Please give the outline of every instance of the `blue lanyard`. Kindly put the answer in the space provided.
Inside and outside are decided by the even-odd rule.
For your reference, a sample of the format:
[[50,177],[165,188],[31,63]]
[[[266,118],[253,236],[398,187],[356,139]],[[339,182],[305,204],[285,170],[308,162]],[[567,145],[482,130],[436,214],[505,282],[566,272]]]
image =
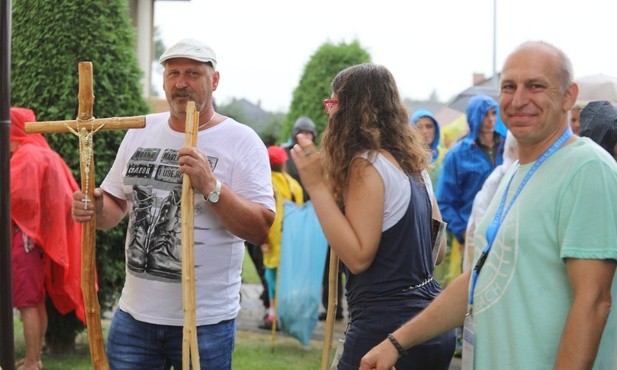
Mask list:
[[518,187],[504,212],[504,207],[511,183],[516,171],[512,175],[509,180],[493,220],[486,231],[487,244],[483,251],[472,272],[471,281],[471,287],[469,291],[469,295],[468,302],[471,307],[473,304],[473,296],[477,282],[478,277],[481,270],[491,249],[496,236],[503,221],[517,198],[526,184],[542,163],[558,150],[572,135],[572,131],[569,126],[564,132],[540,157],[529,170]]

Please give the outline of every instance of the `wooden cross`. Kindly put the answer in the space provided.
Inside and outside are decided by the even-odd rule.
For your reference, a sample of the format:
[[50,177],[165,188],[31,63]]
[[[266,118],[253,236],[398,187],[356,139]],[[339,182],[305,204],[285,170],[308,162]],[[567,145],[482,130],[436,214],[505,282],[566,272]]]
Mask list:
[[[95,119],[93,115],[93,106],[94,102],[92,62],[79,62],[79,107],[77,120],[39,122],[33,123],[26,123],[25,128],[26,133],[62,133],[71,132],[79,136],[80,150],[81,188],[85,196],[84,201],[85,205],[94,199],[95,180],[92,136],[96,131],[103,130],[138,128],[145,128],[145,116]],[[105,351],[100,319],[100,308],[95,286],[96,257],[95,253],[96,233],[96,219],[94,215],[90,221],[82,225],[82,258],[81,285],[84,301],[87,329],[90,346],[90,351],[93,368],[107,370],[109,366]]]

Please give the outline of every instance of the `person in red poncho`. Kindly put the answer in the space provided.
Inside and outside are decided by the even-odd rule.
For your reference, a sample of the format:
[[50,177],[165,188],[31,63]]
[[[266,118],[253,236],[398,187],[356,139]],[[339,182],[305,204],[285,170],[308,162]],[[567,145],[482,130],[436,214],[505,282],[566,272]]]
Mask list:
[[45,293],[49,295],[54,305],[60,313],[65,314],[74,311],[80,320],[85,321],[80,272],[81,268],[81,225],[71,219],[72,193],[79,187],[69,168],[60,156],[52,150],[42,134],[26,134],[25,123],[37,121],[34,112],[26,108],[10,108],[10,146],[11,150],[10,169],[10,191],[12,238],[13,292],[14,306],[19,309],[23,323],[26,352],[25,358],[17,362],[16,368],[26,370],[43,368],[40,358],[47,323],[47,317],[45,305]]

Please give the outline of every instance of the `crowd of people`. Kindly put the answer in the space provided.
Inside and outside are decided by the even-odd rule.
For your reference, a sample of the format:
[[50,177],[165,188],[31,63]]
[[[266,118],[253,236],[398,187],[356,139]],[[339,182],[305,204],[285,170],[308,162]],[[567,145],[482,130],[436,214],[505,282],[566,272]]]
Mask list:
[[[247,247],[263,280],[265,317],[259,326],[270,330],[276,323],[276,290],[285,221],[283,203],[290,200],[300,205],[311,202],[331,251],[340,259],[339,292],[336,319],[348,321],[341,353],[333,366],[338,369],[449,369],[453,356],[462,356],[463,369],[616,369],[617,315],[612,299],[617,295],[617,107],[604,100],[580,106],[571,61],[559,48],[541,41],[525,42],[508,55],[501,71],[498,100],[482,95],[470,98],[465,115],[470,130],[450,147],[443,145],[440,125],[434,113],[422,108],[410,114],[399,93],[395,77],[385,66],[372,63],[357,64],[341,70],[331,82],[331,95],[323,102],[328,121],[322,134],[309,117],[297,117],[288,146],[266,145],[250,127],[217,112],[212,101],[220,80],[215,52],[195,39],[184,39],[166,49],[159,61],[164,67],[163,85],[169,111],[147,115],[145,128],[127,131],[108,175],[88,200],[60,162],[52,164],[63,172],[64,215],[73,219],[57,228],[75,233],[74,226],[95,218],[98,230],[114,228],[128,215],[125,246],[127,277],[108,333],[106,350],[112,369],[182,368],[183,318],[180,247],[180,199],[183,175],[187,175],[195,192],[195,299],[199,357],[201,369],[231,369],[240,299],[242,260]],[[41,338],[45,331],[43,274],[23,285],[24,272],[13,272],[23,286],[13,286],[19,306],[25,323],[31,312],[42,312],[26,333],[27,357],[18,363],[20,370],[41,369]],[[14,214],[14,257],[37,271],[46,271],[46,259],[53,256],[47,240],[35,234]],[[193,101],[200,116],[196,147],[185,147],[186,102]],[[15,143],[11,164],[18,172],[18,153],[26,153],[26,142]],[[65,302],[66,309],[84,310],[77,302]],[[73,234],[55,242],[69,246]],[[325,283],[323,307],[327,307],[327,287]],[[349,311],[343,316],[343,299]]]
[[[615,157],[617,136],[614,128],[617,109],[608,102],[594,102],[586,106],[577,103],[570,62],[560,50],[543,42],[528,42],[513,52],[504,67],[499,103],[486,95],[470,98],[466,114],[469,132],[448,149],[440,144],[440,126],[433,113],[422,108],[412,114],[409,122],[420,135],[408,139],[429,149],[419,172],[405,166],[405,152],[421,155],[410,148],[398,149],[396,141],[390,143],[387,131],[402,133],[396,114],[398,107],[385,105],[382,100],[366,102],[372,88],[384,93],[394,80],[383,67],[370,64],[354,66],[340,72],[332,82],[332,95],[325,105],[329,119],[318,149],[311,138],[298,137],[290,155],[315,208],[331,248],[340,256],[346,281],[345,292],[349,314],[342,355],[335,360],[337,369],[358,368],[362,357],[368,368],[447,369],[453,354],[463,357],[464,368],[543,368],[570,361],[577,348],[570,337],[572,328],[583,324],[578,307],[588,307],[598,312],[595,321],[585,323],[593,330],[588,339],[596,346],[582,346],[576,360],[594,370],[616,365],[609,354],[616,324],[605,305],[615,293],[615,244],[610,242],[615,234],[614,195],[608,193],[615,180],[615,164],[598,152],[594,141]],[[551,333],[560,334],[551,346],[526,347],[527,360],[514,360],[518,353],[511,351],[533,332],[533,324],[503,331],[509,338],[496,344],[491,322],[524,322],[529,302],[516,294],[535,279],[520,276],[517,258],[534,260],[540,255],[547,261],[536,263],[533,270],[547,272],[559,290],[549,298],[568,308],[552,325]],[[442,215],[448,231],[447,262],[435,267],[425,250],[419,267],[406,260],[405,253],[392,248],[389,234],[396,230],[398,243],[427,247],[434,244],[410,241],[421,236],[422,222],[408,213],[396,222],[402,204],[419,205],[412,189],[412,201],[397,199],[398,209],[391,209],[391,199],[407,187],[396,183],[391,167],[397,168],[411,180],[417,175],[438,212],[431,211],[432,218]],[[554,175],[547,165],[537,168],[553,154],[570,165],[561,182],[577,184],[553,188],[541,203],[536,190],[522,191],[529,181],[529,189],[542,189],[542,182]],[[600,198],[606,202],[603,213],[608,215],[608,225],[579,232],[581,219],[590,213]],[[540,203],[550,214],[566,214],[573,219],[560,223],[554,235],[542,231],[548,217],[519,205]],[[580,291],[592,282],[584,279],[581,272],[598,268],[597,282],[602,282],[590,298]],[[396,287],[398,262],[407,267],[412,275],[402,281],[420,281],[402,289]],[[579,187],[598,190],[584,207],[578,208]],[[503,288],[501,273],[511,277],[512,291],[493,297],[491,292]],[[533,312],[540,320],[557,309],[554,303]],[[400,307],[410,321],[391,331]],[[518,317],[506,321],[499,307],[515,307]],[[413,237],[399,228],[411,216],[416,229]],[[600,174],[589,168],[586,159],[597,157]],[[582,244],[586,237],[600,233],[592,248]],[[439,275],[440,268],[443,272],[434,294],[429,282]],[[440,315],[448,318],[445,326],[431,327]],[[396,356],[384,365],[379,362],[385,351]],[[527,62],[532,54],[544,63],[538,67]],[[381,222],[383,228],[378,238],[370,230]],[[544,249],[553,242],[558,252],[551,256]],[[509,354],[506,359],[490,356],[492,352]],[[586,183],[609,177],[607,182],[599,185]],[[542,290],[533,297],[542,306]],[[573,153],[557,152],[572,145]],[[406,328],[419,326],[421,335]],[[515,190],[504,184],[511,181],[519,188]],[[388,257],[390,252],[399,258],[395,263]],[[454,285],[441,294],[441,286]],[[576,292],[584,303],[573,300]],[[460,320],[459,312],[472,319]],[[419,278],[425,271],[428,281]],[[368,347],[376,347],[365,356]],[[485,265],[484,276],[478,274]],[[432,344],[433,353],[425,349]],[[506,218],[512,206],[513,215]],[[495,241],[495,250],[488,254]]]
[[[543,42],[526,42],[513,51],[506,60],[501,74],[499,106],[501,117],[518,144],[518,160],[509,166],[473,232],[474,246],[472,269],[462,273],[424,310],[404,324],[364,356],[360,369],[389,369],[396,365],[404,352],[444,332],[464,326],[462,362],[465,369],[566,369],[611,369],[617,366],[615,354],[617,326],[612,298],[616,295],[617,235],[617,165],[610,153],[614,148],[614,130],[606,151],[589,138],[576,136],[572,131],[570,113],[576,102],[578,87],[572,80],[572,64],[560,49]],[[606,113],[599,116],[610,125],[611,119]]]

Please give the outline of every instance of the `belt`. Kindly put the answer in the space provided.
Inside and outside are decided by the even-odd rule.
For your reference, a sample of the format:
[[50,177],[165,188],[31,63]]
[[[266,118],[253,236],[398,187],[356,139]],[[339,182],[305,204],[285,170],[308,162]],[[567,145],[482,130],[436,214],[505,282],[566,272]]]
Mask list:
[[407,291],[416,289],[421,287],[425,285],[434,280],[434,277],[430,276],[432,277],[426,279],[419,283],[418,284],[409,286],[402,290],[403,291]]

